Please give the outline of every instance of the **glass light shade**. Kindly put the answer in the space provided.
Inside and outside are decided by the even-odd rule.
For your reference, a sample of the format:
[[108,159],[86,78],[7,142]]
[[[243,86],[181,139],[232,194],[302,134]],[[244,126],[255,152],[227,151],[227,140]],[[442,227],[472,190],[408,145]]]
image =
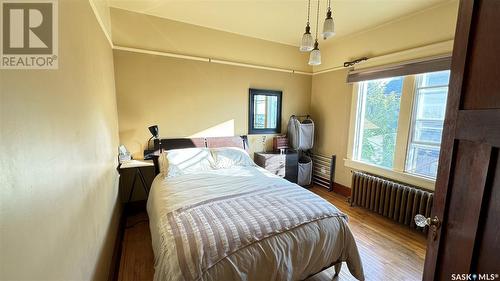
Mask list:
[[321,63],[321,54],[319,50],[313,50],[310,54],[309,63],[307,64],[312,65],[320,65]]
[[301,52],[308,52],[312,50],[313,50],[314,42],[312,35],[310,33],[310,29],[309,24],[307,24],[305,32],[302,37],[301,43],[299,48]]
[[324,39],[327,39],[335,35],[334,26],[334,22],[332,17],[332,13],[329,7],[327,14],[327,16],[326,18],[323,26],[323,30],[322,34]]
[[334,23],[333,18],[326,18],[324,24],[323,28],[323,32],[322,34],[324,39],[327,39],[335,35],[334,27]]
[[316,40],[314,48],[310,54],[310,56],[308,64],[311,65],[320,65],[321,63],[321,55],[320,51],[318,47],[318,43]]

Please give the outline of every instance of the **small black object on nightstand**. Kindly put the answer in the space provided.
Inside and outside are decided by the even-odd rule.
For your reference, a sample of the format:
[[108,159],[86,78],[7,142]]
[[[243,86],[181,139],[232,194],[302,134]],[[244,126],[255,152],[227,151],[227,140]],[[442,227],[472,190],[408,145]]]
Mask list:
[[282,177],[293,183],[297,183],[298,167],[298,154],[296,150],[287,149],[281,154],[280,151],[270,152],[256,152],[254,155],[254,160],[256,164],[272,173]]

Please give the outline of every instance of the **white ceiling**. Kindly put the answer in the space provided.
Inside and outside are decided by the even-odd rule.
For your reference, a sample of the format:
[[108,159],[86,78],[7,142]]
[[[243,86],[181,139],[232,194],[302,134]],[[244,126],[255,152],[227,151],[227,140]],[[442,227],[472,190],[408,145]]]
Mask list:
[[[114,7],[156,16],[224,31],[267,40],[297,46],[304,31],[307,13],[307,0],[155,0],[109,0],[111,6]],[[337,38],[364,30],[445,2],[450,0],[332,0],[333,15],[336,26]],[[317,0],[311,0],[311,20],[313,37],[316,25],[316,14]],[[321,28],[326,12],[327,0],[320,0],[320,9],[319,24]]]

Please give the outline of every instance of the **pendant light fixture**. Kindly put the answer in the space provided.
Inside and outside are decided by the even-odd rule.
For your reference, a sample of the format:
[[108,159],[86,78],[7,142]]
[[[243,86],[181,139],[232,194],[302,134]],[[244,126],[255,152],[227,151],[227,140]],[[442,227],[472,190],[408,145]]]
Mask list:
[[307,19],[307,23],[305,28],[305,32],[302,37],[300,48],[299,48],[301,52],[308,52],[312,50],[313,50],[313,40],[312,36],[310,32],[310,0],[308,0],[308,6]]
[[323,34],[322,32],[323,37],[325,40],[335,35],[334,26],[334,22],[332,17],[331,4],[331,0],[328,0],[328,6],[326,19],[325,19],[323,27]]
[[313,50],[311,51],[309,60],[308,64],[313,66],[322,64],[321,63],[321,54],[319,49],[318,36],[319,13],[319,0],[318,0],[317,11],[316,35],[316,37]]

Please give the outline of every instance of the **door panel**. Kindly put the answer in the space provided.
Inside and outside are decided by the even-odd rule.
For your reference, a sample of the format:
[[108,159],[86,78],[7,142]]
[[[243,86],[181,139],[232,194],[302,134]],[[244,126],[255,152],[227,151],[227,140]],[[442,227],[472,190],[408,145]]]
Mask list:
[[488,145],[466,141],[459,141],[456,145],[456,156],[452,170],[452,190],[447,190],[450,193],[448,217],[446,221],[446,228],[443,230],[441,243],[442,253],[438,264],[443,265],[442,268],[437,268],[441,273],[441,280],[448,280],[452,273],[468,273],[473,257],[473,252],[475,237],[477,232],[483,194],[489,164],[491,149]]
[[500,216],[497,214],[500,214],[500,158],[499,149],[495,148],[492,152],[491,159],[490,173],[488,177],[488,181],[486,185],[487,190],[485,190],[485,202],[483,219],[480,223],[480,227],[478,237],[478,242],[476,246],[477,258],[473,264],[472,271],[475,272],[485,272],[498,273],[498,267],[500,264]]
[[500,91],[491,91],[491,89],[500,89],[500,69],[498,66],[498,58],[500,54],[494,51],[500,44],[500,26],[498,18],[500,14],[500,1],[496,0],[491,0],[487,1],[475,1],[474,14],[468,47],[469,51],[467,66],[464,76],[467,78],[464,84],[464,88],[463,109],[477,109],[500,108]]
[[433,211],[428,221],[436,231],[429,231],[427,252],[423,280],[450,280],[454,274],[491,274],[497,279],[480,279],[484,280],[500,280],[496,274],[500,274],[500,162],[499,158],[500,136],[500,0],[461,0],[460,5],[452,61],[449,92],[441,148]]

